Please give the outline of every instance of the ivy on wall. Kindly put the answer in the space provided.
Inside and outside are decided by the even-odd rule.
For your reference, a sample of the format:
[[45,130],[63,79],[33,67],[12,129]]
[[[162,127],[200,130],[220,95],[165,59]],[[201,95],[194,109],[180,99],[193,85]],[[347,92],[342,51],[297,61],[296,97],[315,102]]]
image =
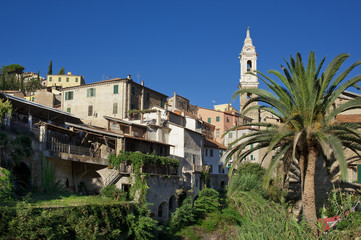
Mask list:
[[117,155],[111,154],[108,158],[109,167],[110,166],[120,171],[120,164],[123,163],[131,164],[133,169],[134,175],[134,182],[130,190],[130,198],[134,199],[138,190],[139,192],[139,202],[144,203],[146,202],[146,194],[149,187],[146,181],[147,175],[146,173],[142,173],[141,170],[142,167],[147,164],[167,166],[175,167],[173,168],[177,169],[179,165],[178,160],[166,157],[158,156],[151,154],[146,154],[138,152],[121,152]]

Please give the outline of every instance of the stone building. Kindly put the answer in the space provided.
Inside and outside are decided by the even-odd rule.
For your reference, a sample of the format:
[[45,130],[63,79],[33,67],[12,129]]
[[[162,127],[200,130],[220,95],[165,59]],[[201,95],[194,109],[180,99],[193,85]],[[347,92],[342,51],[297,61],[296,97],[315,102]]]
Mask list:
[[208,183],[211,188],[218,190],[222,190],[228,183],[228,168],[225,164],[224,157],[222,160],[222,157],[225,152],[227,148],[219,143],[213,140],[205,138],[204,143],[204,149],[203,153],[204,155],[204,159],[203,163],[208,169],[209,176]]
[[136,84],[129,76],[126,78],[118,78],[77,86],[65,88],[62,89],[62,110],[68,112],[72,113],[81,118],[85,123],[102,127],[106,127],[107,122],[102,116],[108,116],[123,119],[129,117],[129,110],[143,110],[155,107],[159,107],[164,108],[166,102],[167,96],[144,86],[144,84]]

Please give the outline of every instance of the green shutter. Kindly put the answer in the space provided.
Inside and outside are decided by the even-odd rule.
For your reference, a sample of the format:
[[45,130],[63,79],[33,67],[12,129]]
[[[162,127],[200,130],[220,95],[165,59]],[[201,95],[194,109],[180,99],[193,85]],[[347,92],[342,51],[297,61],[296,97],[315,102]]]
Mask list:
[[113,94],[118,94],[118,85],[114,85],[113,88]]
[[211,118],[208,118],[208,123],[211,123]]
[[94,96],[93,94],[94,98],[96,95],[96,88],[93,88],[93,92]]
[[68,100],[68,92],[65,92],[65,100]]
[[361,183],[361,164],[359,164],[357,166],[357,170],[358,174],[357,177],[358,175],[357,182],[360,183]]
[[87,97],[89,97],[89,89],[87,89]]

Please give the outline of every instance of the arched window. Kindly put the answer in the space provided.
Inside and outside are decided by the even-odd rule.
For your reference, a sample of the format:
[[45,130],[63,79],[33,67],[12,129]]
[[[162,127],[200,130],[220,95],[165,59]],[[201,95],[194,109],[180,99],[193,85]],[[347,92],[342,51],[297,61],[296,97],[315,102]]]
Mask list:
[[252,62],[253,61],[249,60],[247,62],[247,71],[252,71]]
[[119,103],[115,102],[113,104],[113,114],[117,114],[118,110],[118,104]]

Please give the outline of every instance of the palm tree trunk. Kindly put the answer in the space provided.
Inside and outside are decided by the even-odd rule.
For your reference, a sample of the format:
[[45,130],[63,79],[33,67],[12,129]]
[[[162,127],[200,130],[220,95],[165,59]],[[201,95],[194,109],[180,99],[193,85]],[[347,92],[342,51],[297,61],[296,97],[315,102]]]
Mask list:
[[303,196],[304,190],[304,186],[305,170],[305,153],[303,152],[301,152],[299,161],[300,171],[301,181],[300,179],[301,187],[301,196]]
[[317,152],[316,148],[312,147],[310,147],[307,158],[306,167],[305,165],[306,169],[304,180],[304,190],[302,196],[303,208],[303,212],[304,216],[311,227],[315,232],[316,234],[317,229],[316,225],[317,221],[316,213],[315,194],[315,174],[316,166]]

